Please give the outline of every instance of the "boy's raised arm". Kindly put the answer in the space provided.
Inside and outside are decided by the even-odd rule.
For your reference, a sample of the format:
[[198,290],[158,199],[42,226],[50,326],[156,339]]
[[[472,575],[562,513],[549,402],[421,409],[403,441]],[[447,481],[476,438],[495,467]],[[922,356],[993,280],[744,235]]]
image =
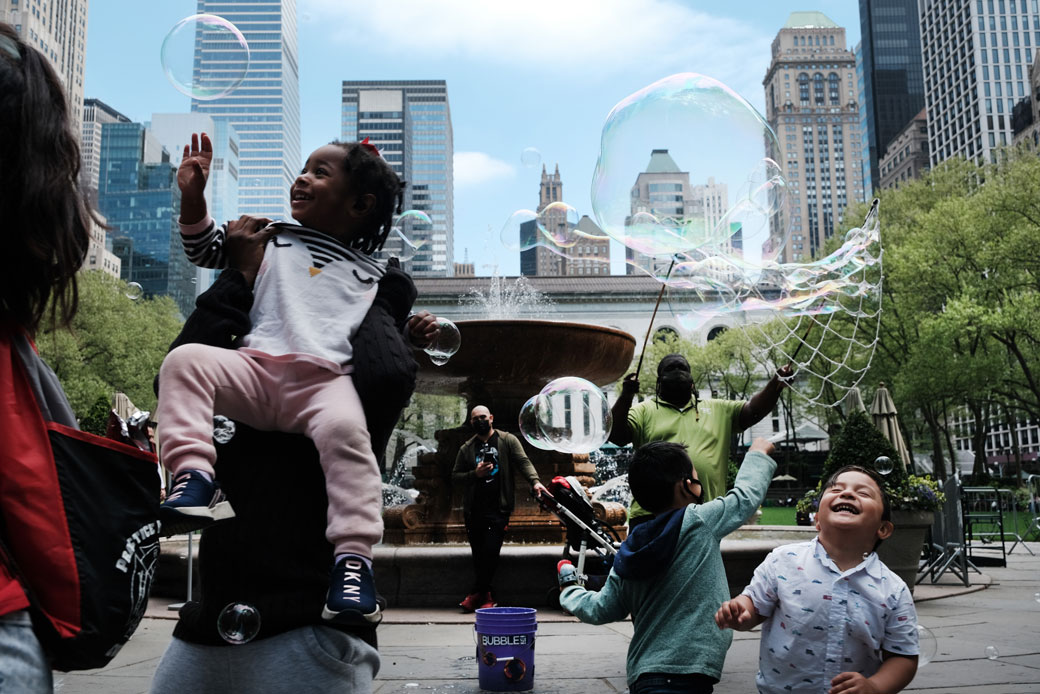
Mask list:
[[601,591],[590,591],[577,584],[564,588],[560,597],[560,605],[584,623],[599,625],[622,620],[628,615],[629,610],[622,600],[620,579],[612,569],[605,584]]
[[703,504],[698,510],[707,527],[720,539],[742,525],[762,503],[776,467],[776,463],[769,457],[774,449],[773,444],[764,439],[755,439],[739,469],[734,487],[724,496]]

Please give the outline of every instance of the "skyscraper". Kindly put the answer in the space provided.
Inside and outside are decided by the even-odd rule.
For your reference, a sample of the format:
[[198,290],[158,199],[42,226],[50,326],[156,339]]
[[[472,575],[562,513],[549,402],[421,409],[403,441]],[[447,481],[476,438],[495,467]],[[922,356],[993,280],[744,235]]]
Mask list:
[[80,148],[81,160],[80,183],[92,203],[96,204],[99,181],[101,138],[102,134],[102,126],[106,123],[113,123],[118,122],[129,123],[130,119],[98,99],[89,99],[84,99],[83,110],[83,118]]
[[772,59],[763,82],[766,90],[766,118],[779,139],[783,154],[779,161],[788,184],[786,204],[775,228],[785,235],[783,257],[784,262],[806,260],[818,254],[826,240],[839,230],[843,233],[844,212],[850,201],[863,197],[862,153],[856,90],[854,54],[846,48],[845,30],[820,12],[793,12],[772,43]]
[[0,20],[12,25],[24,41],[47,57],[64,85],[73,131],[79,133],[83,116],[84,72],[88,9],[88,0],[54,0],[50,2],[35,0],[0,0]]
[[860,0],[862,71],[866,111],[867,138],[870,144],[869,154],[871,179],[877,187],[879,179],[879,162],[892,141],[924,107],[924,92],[920,29],[918,18],[918,0]]
[[1033,51],[1040,46],[1040,9],[1034,0],[920,0],[920,21],[930,155],[932,166],[955,155],[993,160],[995,148],[1013,143],[1012,115],[1015,103],[1029,94],[1029,70],[1033,60]]
[[[862,42],[858,42],[853,50],[856,63],[856,91],[859,114],[860,142],[860,151],[865,153],[870,151],[870,139],[867,118],[867,100],[865,88],[864,67],[862,55]],[[860,161],[860,168],[863,185],[863,194],[854,196],[859,200],[865,202],[873,193],[873,184],[874,180],[871,173],[869,156],[863,156]]]
[[[342,140],[347,141],[369,139],[398,174],[407,181],[404,204],[405,209],[421,210],[429,216],[432,224],[410,224],[404,231],[418,248],[413,257],[402,264],[415,277],[451,276],[454,270],[453,245],[453,132],[445,80],[388,80],[384,81],[343,81],[342,86]],[[398,240],[390,238],[385,247],[395,255],[400,246]]]
[[[249,68],[242,83],[228,95],[210,101],[192,100],[191,111],[210,115],[217,121],[224,120],[235,128],[239,137],[239,208],[242,214],[250,214],[290,221],[289,189],[301,168],[299,95],[298,84],[296,0],[198,0],[197,12],[218,14],[237,26],[250,46]],[[196,47],[195,72],[221,70],[220,43],[209,45],[204,39]]]
[[121,279],[140,284],[147,296],[171,295],[184,316],[189,315],[194,307],[195,291],[193,267],[182,250],[177,220],[180,204],[180,191],[176,184],[176,166],[170,160],[169,154],[143,124],[116,122],[102,125],[98,205],[111,227],[113,251],[121,260]]
[[[653,149],[646,169],[638,175],[633,185],[631,195],[631,213],[633,217],[641,213],[650,213],[654,218],[677,219],[691,219],[694,215],[694,198],[689,173],[681,171],[667,149]],[[638,274],[641,270],[652,274],[667,268],[670,262],[668,258],[654,258],[626,246],[626,274]]]

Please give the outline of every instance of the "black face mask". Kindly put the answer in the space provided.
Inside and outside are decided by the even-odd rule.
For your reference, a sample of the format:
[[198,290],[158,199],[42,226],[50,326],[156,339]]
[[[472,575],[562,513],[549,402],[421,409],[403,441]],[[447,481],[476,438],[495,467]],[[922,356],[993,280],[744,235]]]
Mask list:
[[491,429],[491,422],[486,419],[478,420],[472,423],[473,428],[476,433],[481,436],[485,435],[489,433]]
[[[692,489],[693,489],[692,485],[695,484],[689,479],[684,480],[684,486],[688,494],[693,498],[694,502],[699,505],[703,503],[702,494],[697,494],[693,493]],[[699,488],[703,490],[703,486]]]
[[691,373],[684,371],[669,371],[659,376],[657,388],[659,397],[673,404],[683,405],[691,398],[693,381]]

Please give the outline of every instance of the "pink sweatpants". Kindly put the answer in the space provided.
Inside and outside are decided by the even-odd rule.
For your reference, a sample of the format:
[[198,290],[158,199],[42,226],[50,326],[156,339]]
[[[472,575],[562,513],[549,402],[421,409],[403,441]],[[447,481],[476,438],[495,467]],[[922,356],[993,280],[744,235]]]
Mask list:
[[[349,375],[340,375],[306,361],[256,357],[242,352],[197,344],[186,344],[168,353],[160,370],[160,397],[157,409],[159,445],[164,465],[175,475],[185,469],[198,469],[214,474],[216,452],[212,439],[214,414],[220,414],[258,429],[306,434],[316,445],[324,473],[329,504],[326,538],[335,546],[336,554],[350,553],[372,558],[372,546],[381,540],[383,525],[381,517],[382,485],[377,461],[373,453],[362,406]],[[292,461],[286,460],[286,474],[291,474]]]

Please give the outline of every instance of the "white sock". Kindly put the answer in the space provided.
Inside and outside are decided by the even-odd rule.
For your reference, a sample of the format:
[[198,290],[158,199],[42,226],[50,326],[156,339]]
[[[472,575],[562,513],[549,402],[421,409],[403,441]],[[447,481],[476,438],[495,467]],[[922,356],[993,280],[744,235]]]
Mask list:
[[356,554],[348,553],[340,554],[335,556],[335,564],[339,564],[344,558],[350,558],[358,560],[364,563],[371,573],[372,569],[372,560],[368,558]]

